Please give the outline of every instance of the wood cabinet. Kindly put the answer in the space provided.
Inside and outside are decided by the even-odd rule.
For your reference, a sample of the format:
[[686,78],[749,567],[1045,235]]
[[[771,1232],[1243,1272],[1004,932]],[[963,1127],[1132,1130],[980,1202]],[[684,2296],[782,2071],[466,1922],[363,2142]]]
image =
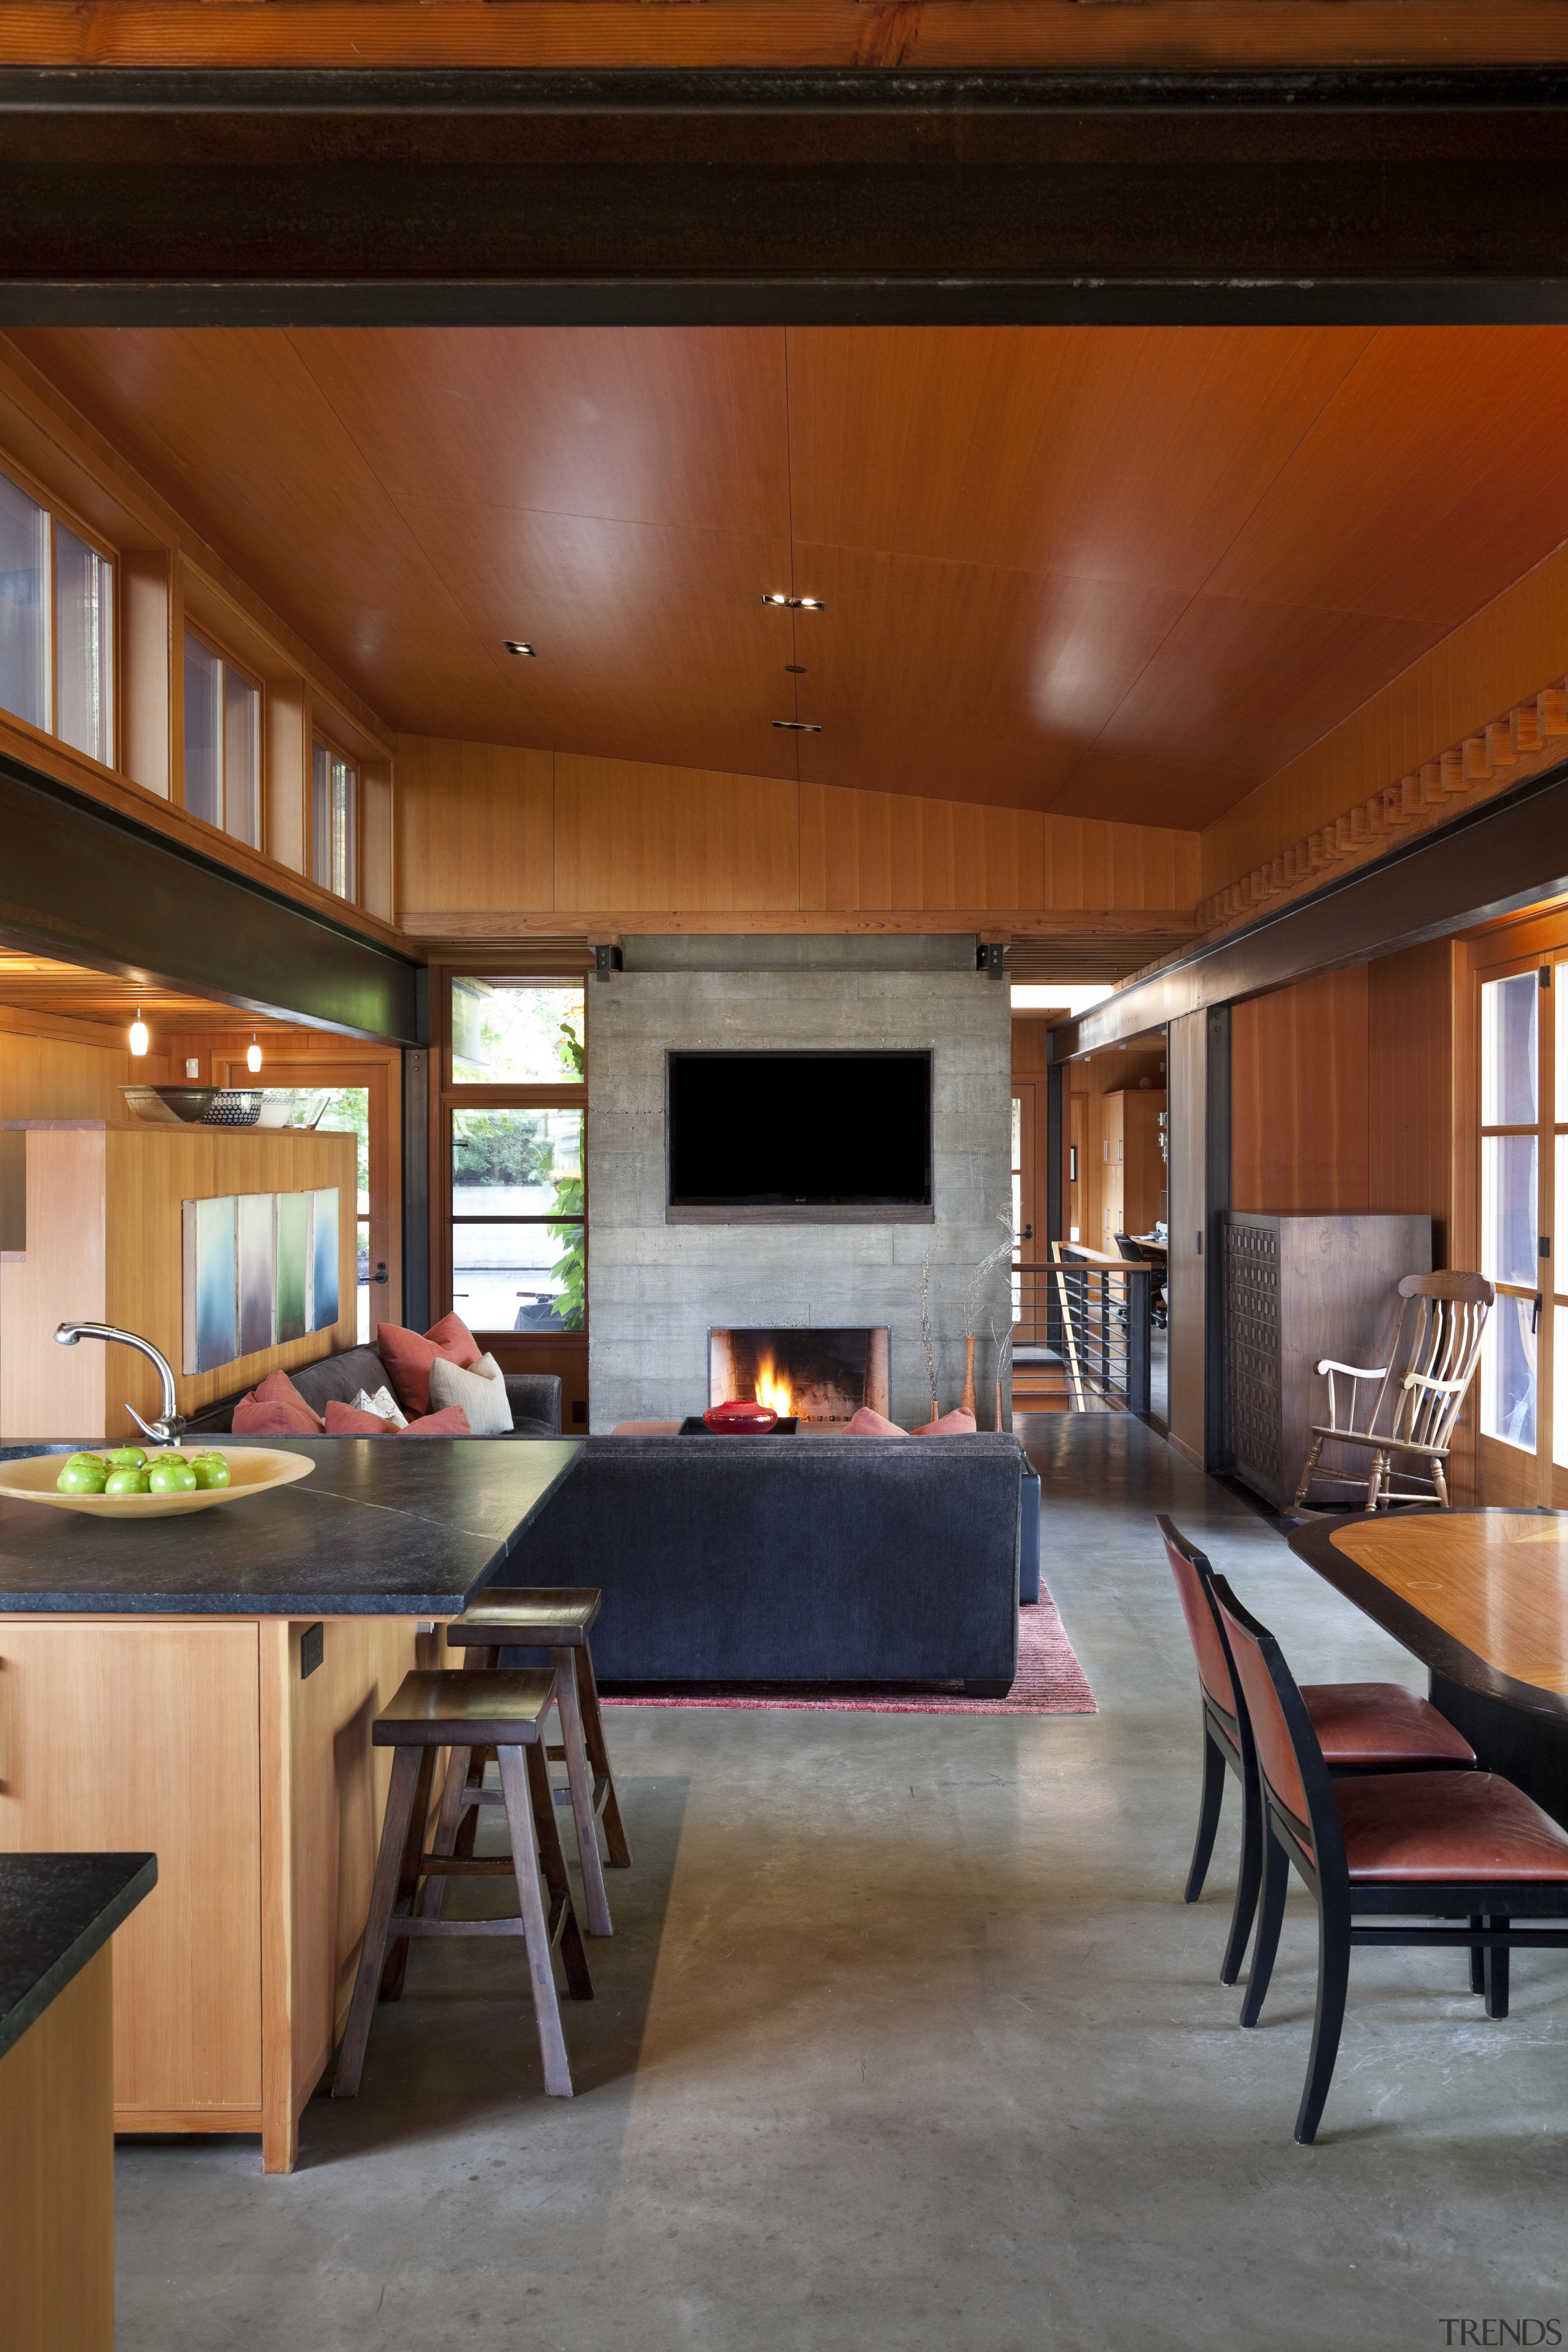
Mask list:
[[303,1622],[279,1618],[80,1617],[0,1613],[0,1851],[155,1851],[159,1882],[116,1937],[113,1984],[115,2131],[260,2133],[267,2171],[292,2168],[300,2112],[328,2063],[347,2009],[369,1899],[393,1752],[371,1747],[371,1723],[411,1668],[438,1664],[438,1639],[408,1619],[356,1617],[324,1622],[321,1664],[304,1672]]
[[[1323,1356],[1364,1368],[1385,1363],[1400,1305],[1395,1286],[1405,1275],[1431,1271],[1431,1219],[1426,1215],[1348,1213],[1274,1215],[1231,1211],[1223,1224],[1223,1375],[1226,1445],[1234,1474],[1280,1509],[1290,1507],[1310,1444],[1310,1425],[1326,1418],[1326,1383],[1315,1368]],[[1325,1466],[1366,1467],[1351,1449],[1331,1447],[1325,1451]]]
[[1162,1118],[1168,1097],[1163,1088],[1127,1088],[1101,1096],[1100,1236],[1095,1244],[1110,1256],[1118,1255],[1115,1234],[1144,1234],[1165,1214],[1166,1171],[1161,1150]]

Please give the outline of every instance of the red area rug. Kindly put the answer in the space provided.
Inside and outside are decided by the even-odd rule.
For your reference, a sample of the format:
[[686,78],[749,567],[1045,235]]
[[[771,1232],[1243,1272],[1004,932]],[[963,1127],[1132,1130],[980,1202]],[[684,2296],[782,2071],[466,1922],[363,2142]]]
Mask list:
[[1068,1640],[1054,1601],[1043,1587],[1039,1603],[1020,1607],[1017,1675],[1005,1697],[970,1698],[955,1688],[837,1685],[717,1685],[612,1686],[601,1692],[605,1706],[713,1707],[966,1715],[1079,1715],[1098,1713],[1092,1691]]

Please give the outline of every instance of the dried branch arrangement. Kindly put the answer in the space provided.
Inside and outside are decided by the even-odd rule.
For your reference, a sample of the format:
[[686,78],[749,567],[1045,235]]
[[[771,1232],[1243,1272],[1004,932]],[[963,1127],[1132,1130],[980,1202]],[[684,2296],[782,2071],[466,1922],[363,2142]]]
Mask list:
[[937,1379],[930,1307],[931,1274],[931,1254],[929,1249],[922,1257],[921,1286],[921,1321],[922,1340],[927,1366],[932,1422],[939,1417],[940,1412],[937,1391]]
[[1006,1238],[976,1265],[966,1292],[964,1310],[964,1334],[966,1338],[979,1338],[978,1327],[986,1281],[993,1269],[1004,1260],[1012,1258],[1016,1244],[1010,1218],[999,1212],[997,1221],[1003,1227]]

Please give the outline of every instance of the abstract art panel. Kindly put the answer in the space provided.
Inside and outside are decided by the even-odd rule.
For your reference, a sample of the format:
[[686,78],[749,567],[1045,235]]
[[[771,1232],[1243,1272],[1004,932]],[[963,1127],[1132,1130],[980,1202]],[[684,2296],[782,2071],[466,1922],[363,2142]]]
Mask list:
[[184,1202],[184,1370],[187,1375],[211,1370],[336,1325],[340,1316],[338,1189],[310,1192],[221,1196]]
[[291,1192],[276,1195],[276,1341],[279,1345],[305,1337],[310,1327],[307,1318],[310,1268],[310,1193]]
[[184,1370],[198,1373],[233,1360],[237,1353],[237,1270],[236,1196],[225,1196],[184,1203]]
[[276,1290],[275,1212],[280,1196],[266,1193],[237,1196],[238,1355],[243,1356],[269,1349],[273,1344]]
[[339,1318],[338,1217],[338,1189],[329,1188],[310,1193],[312,1230],[312,1295],[310,1327],[313,1331],[333,1327]]

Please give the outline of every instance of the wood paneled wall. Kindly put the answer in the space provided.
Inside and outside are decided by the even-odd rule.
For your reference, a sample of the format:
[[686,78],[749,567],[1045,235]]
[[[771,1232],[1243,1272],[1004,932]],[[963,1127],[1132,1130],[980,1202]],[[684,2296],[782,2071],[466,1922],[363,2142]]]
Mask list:
[[118,1127],[133,1124],[120,1089],[127,1084],[169,1084],[170,1058],[166,1054],[152,1054],[134,1062],[124,1046],[89,1041],[87,1024],[16,1012],[0,1005],[0,1119],[43,1118],[92,1118]]
[[1237,1004],[1232,1011],[1232,1205],[1238,1210],[1267,1213],[1365,1211],[1368,1207],[1368,968],[1362,964]]
[[957,928],[988,914],[1117,912],[1130,932],[1184,919],[1198,894],[1195,833],[605,759],[408,736],[398,738],[396,763],[397,919],[413,935],[449,939],[548,932],[550,916],[568,928],[657,913],[701,919],[744,915],[818,930],[833,916],[948,917]]
[[[1326,1211],[1421,1213],[1432,1218],[1433,1265],[1450,1265],[1474,1147],[1458,1132],[1464,1066],[1456,1034],[1463,949],[1446,940],[1337,971],[1232,1008],[1232,1199],[1236,1208],[1265,1213]],[[1476,1391],[1472,1388],[1455,1435],[1448,1481],[1456,1502],[1475,1499]]]
[[1568,660],[1568,549],[1560,547],[1207,828],[1202,835],[1202,899],[1441,753],[1563,674]]
[[[88,1343],[66,1352],[53,1345],[53,1328],[63,1318],[104,1320],[153,1340],[174,1369],[178,1411],[187,1415],[280,1368],[289,1370],[354,1345],[356,1319],[355,1140],[351,1135],[158,1127],[100,1129],[84,1124],[27,1132],[26,1249],[0,1262],[0,1428],[11,1437],[134,1435],[124,1399],[149,1419],[161,1409],[161,1386],[153,1365],[131,1351]],[[339,1189],[339,1318],[333,1326],[196,1376],[182,1373],[184,1337],[184,1201],[237,1192],[311,1190],[329,1186]],[[81,1410],[88,1418],[60,1422]]]
[[[0,750],[237,872],[337,920],[363,921],[373,935],[384,935],[393,899],[391,736],[377,716],[216,552],[212,544],[83,417],[9,339],[0,334],[0,466],[69,524],[100,535],[114,553],[117,572],[116,656],[120,670],[118,765],[110,769],[11,714],[0,713]],[[183,636],[187,618],[222,652],[246,667],[264,688],[265,847],[257,851],[184,812],[183,802]],[[361,906],[351,909],[307,875],[310,740],[318,727],[359,763],[361,775]]]

